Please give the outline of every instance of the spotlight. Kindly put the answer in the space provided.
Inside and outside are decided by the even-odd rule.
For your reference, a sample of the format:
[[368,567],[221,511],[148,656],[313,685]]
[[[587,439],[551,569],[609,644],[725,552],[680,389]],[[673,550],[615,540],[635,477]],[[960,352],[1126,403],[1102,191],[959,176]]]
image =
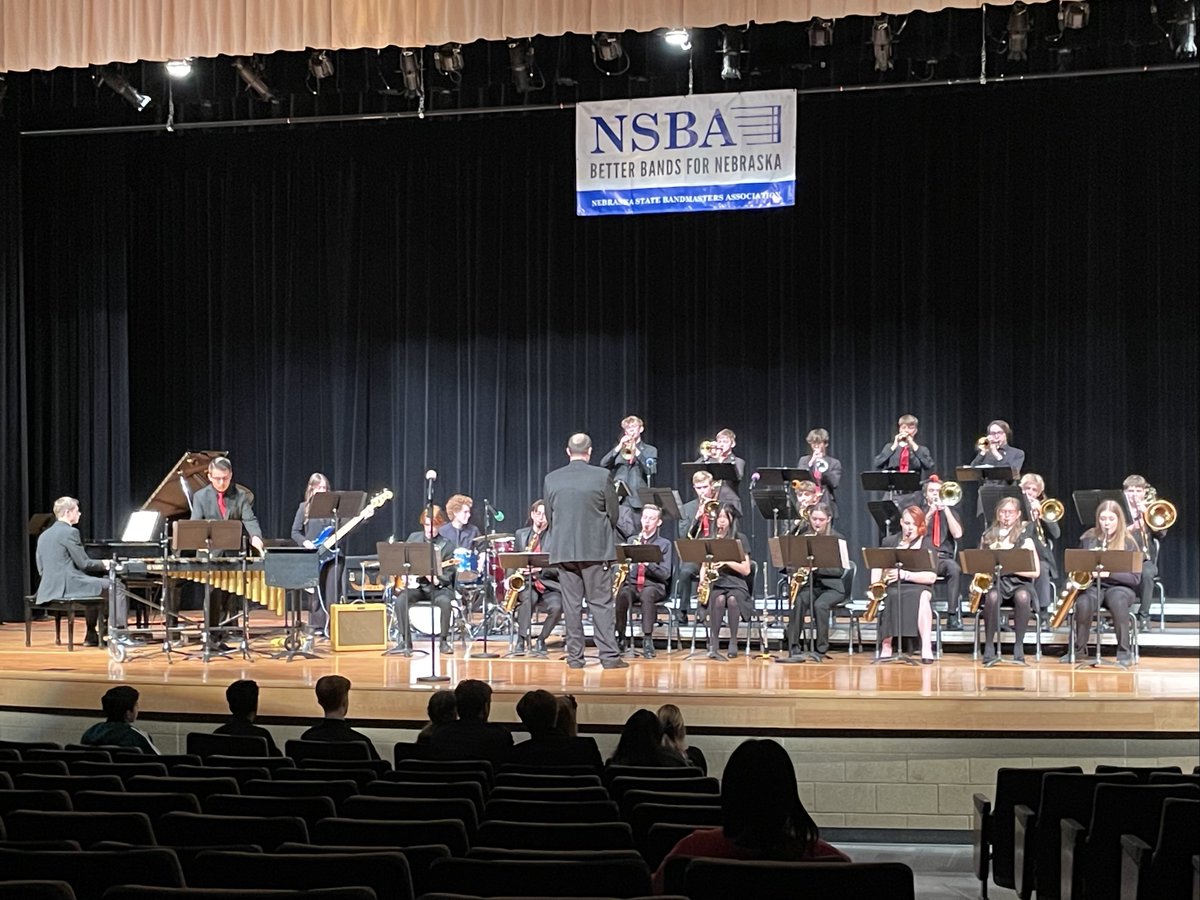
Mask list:
[[150,97],[142,93],[134,87],[130,83],[122,74],[105,67],[99,67],[96,71],[95,77],[98,82],[104,84],[124,99],[138,111],[142,111],[152,102]]
[[[1197,58],[1196,34],[1197,30],[1197,17],[1196,0],[1174,0],[1167,9],[1167,32],[1168,40],[1176,58],[1189,59]],[[1157,11],[1152,4],[1152,13],[1157,15]]]
[[684,51],[689,51],[692,47],[688,30],[684,28],[673,28],[666,31],[664,39],[668,45],[672,46]]
[[191,74],[192,68],[191,58],[183,58],[179,59],[170,59],[164,64],[167,74],[172,77],[179,79],[187,77]]
[[255,59],[247,60],[241,57],[236,57],[232,64],[240,77],[250,89],[254,91],[263,101],[271,101],[275,99],[274,94],[261,76],[260,67]]
[[434,50],[433,55],[435,67],[438,71],[450,78],[453,82],[458,83],[461,78],[461,73],[464,67],[461,44],[449,43],[441,46]]
[[831,46],[833,42],[833,35],[834,21],[830,19],[822,19],[815,16],[810,22],[808,30],[808,39],[810,48],[821,48]]
[[1088,0],[1060,0],[1058,15],[1061,28],[1065,29],[1078,30],[1084,28],[1088,22],[1090,10]]
[[893,70],[893,59],[892,34],[888,15],[883,15],[873,20],[872,31],[872,42],[874,58],[874,67],[876,71],[883,72]]
[[424,95],[423,69],[421,55],[421,48],[401,48],[400,53],[401,72],[405,88],[405,94],[410,97],[420,97]]
[[604,32],[597,32],[592,39],[593,52],[600,61],[611,63],[621,59],[624,54],[623,48],[618,35],[614,33]]
[[1030,28],[1030,20],[1029,11],[1026,5],[1018,0],[1011,9],[1007,24],[1008,44],[1007,58],[1011,61],[1022,61],[1027,60],[1028,39]]
[[529,93],[541,89],[545,86],[542,78],[536,70],[534,60],[534,49],[531,42],[527,39],[509,39],[508,46],[513,83],[518,93]]
[[721,79],[726,80],[741,80],[740,66],[741,56],[744,51],[743,46],[743,36],[741,32],[732,29],[728,29],[723,32],[721,53],[722,57]]
[[308,60],[308,69],[312,78],[319,80],[330,77],[334,74],[334,66],[329,56],[328,51],[322,50],[312,50]]

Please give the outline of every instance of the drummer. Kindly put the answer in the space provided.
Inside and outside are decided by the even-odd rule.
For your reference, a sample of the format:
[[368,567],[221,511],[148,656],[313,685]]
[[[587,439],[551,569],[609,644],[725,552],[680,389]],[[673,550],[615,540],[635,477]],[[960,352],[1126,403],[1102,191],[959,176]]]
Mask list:
[[480,528],[470,522],[473,500],[469,495],[455,494],[446,502],[446,511],[450,520],[438,530],[438,534],[450,542],[453,549],[465,549],[473,552],[478,549],[474,543],[481,534]]

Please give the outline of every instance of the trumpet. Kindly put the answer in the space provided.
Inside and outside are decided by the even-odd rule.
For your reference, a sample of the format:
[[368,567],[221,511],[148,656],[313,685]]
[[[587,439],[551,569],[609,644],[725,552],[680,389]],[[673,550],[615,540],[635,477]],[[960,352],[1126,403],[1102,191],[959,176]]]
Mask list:
[[883,581],[871,582],[867,590],[869,601],[867,609],[861,618],[861,622],[868,623],[875,622],[878,613],[878,609],[886,594],[887,590],[887,584]]
[[991,448],[991,442],[986,434],[977,439],[975,443],[975,448],[977,452],[977,455],[984,456]]
[[715,456],[717,451],[716,442],[712,440],[703,440],[699,446],[699,455],[704,458],[708,459]]
[[505,613],[511,615],[520,604],[520,592],[525,588],[526,579],[520,572],[509,575],[504,581],[505,591],[502,606]]
[[624,437],[621,442],[621,456],[626,464],[632,464],[636,456],[636,441]]
[[941,505],[945,507],[951,507],[956,505],[961,502],[962,496],[962,489],[960,483],[953,481],[947,481],[939,486],[938,496],[938,500]]

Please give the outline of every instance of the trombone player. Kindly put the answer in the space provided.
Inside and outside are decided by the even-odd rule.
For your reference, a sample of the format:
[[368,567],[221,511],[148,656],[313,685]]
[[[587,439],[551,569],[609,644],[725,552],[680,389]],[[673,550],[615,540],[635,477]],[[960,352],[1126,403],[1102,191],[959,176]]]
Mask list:
[[[563,614],[562,599],[558,583],[557,570],[547,567],[506,571],[506,588],[515,574],[524,580],[516,595],[516,614],[518,633],[514,650],[516,654],[524,652],[528,643],[532,657],[547,658],[546,641],[561,620]],[[529,511],[529,525],[515,531],[515,553],[536,553],[547,552],[543,543],[547,526],[547,520],[544,500],[538,499],[531,504]],[[536,642],[532,638],[532,617],[536,606],[541,606],[546,615]],[[509,591],[504,594],[507,609]]]
[[822,493],[821,501],[829,507],[832,516],[836,519],[837,513],[836,491],[842,476],[842,465],[839,460],[827,455],[827,451],[830,439],[829,432],[823,428],[816,428],[809,431],[805,439],[811,449],[808,454],[801,456],[797,464],[797,468],[809,470]]
[[1044,479],[1036,473],[1025,473],[1020,480],[1020,487],[1028,501],[1034,532],[1034,542],[1039,558],[1039,573],[1035,583],[1036,601],[1040,621],[1044,621],[1052,604],[1059,572],[1055,557],[1055,543],[1062,537],[1059,523],[1065,512],[1061,501],[1044,498]]
[[[1131,517],[1126,530],[1142,552],[1144,557],[1141,578],[1139,607],[1137,613],[1139,627],[1146,627],[1149,622],[1149,609],[1153,599],[1154,585],[1158,575],[1156,541],[1161,539],[1174,521],[1175,507],[1166,501],[1157,500],[1157,494],[1142,475],[1132,474],[1123,481],[1123,488]],[[1162,527],[1156,529],[1147,520],[1147,511],[1153,505],[1162,512],[1155,520],[1163,523]]]
[[638,493],[640,488],[649,486],[652,477],[656,474],[658,453],[657,448],[642,441],[644,423],[638,416],[628,415],[621,422],[623,435],[616,444],[600,461],[600,465],[611,472],[614,485],[618,490],[621,505],[637,512],[643,506]]
[[945,578],[948,593],[947,628],[951,630],[960,630],[963,626],[961,615],[961,587],[962,571],[957,559],[957,542],[963,538],[962,524],[954,507],[961,501],[961,488],[954,482],[943,483],[935,473],[924,486],[923,507],[929,548],[936,550],[936,576]]
[[657,605],[665,600],[669,592],[673,568],[674,548],[672,542],[659,534],[663,514],[657,505],[647,504],[641,509],[641,529],[631,543],[658,547],[662,554],[662,562],[651,564],[631,563],[615,596],[615,616],[618,650],[623,653],[626,647],[626,625],[631,607],[635,601],[640,604],[642,617],[642,656],[648,659],[656,656],[653,640],[653,632],[657,619]]

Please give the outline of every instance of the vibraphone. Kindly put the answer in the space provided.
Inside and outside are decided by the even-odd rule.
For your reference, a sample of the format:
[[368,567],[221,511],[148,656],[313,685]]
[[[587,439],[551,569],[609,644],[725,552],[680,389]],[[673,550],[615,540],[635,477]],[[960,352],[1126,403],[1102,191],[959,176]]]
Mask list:
[[260,558],[247,560],[218,558],[210,560],[191,558],[168,558],[165,562],[160,559],[146,560],[146,573],[162,575],[172,579],[187,580],[211,586],[259,604],[277,615],[282,615],[285,607],[285,589],[267,586],[265,579],[265,561]]

